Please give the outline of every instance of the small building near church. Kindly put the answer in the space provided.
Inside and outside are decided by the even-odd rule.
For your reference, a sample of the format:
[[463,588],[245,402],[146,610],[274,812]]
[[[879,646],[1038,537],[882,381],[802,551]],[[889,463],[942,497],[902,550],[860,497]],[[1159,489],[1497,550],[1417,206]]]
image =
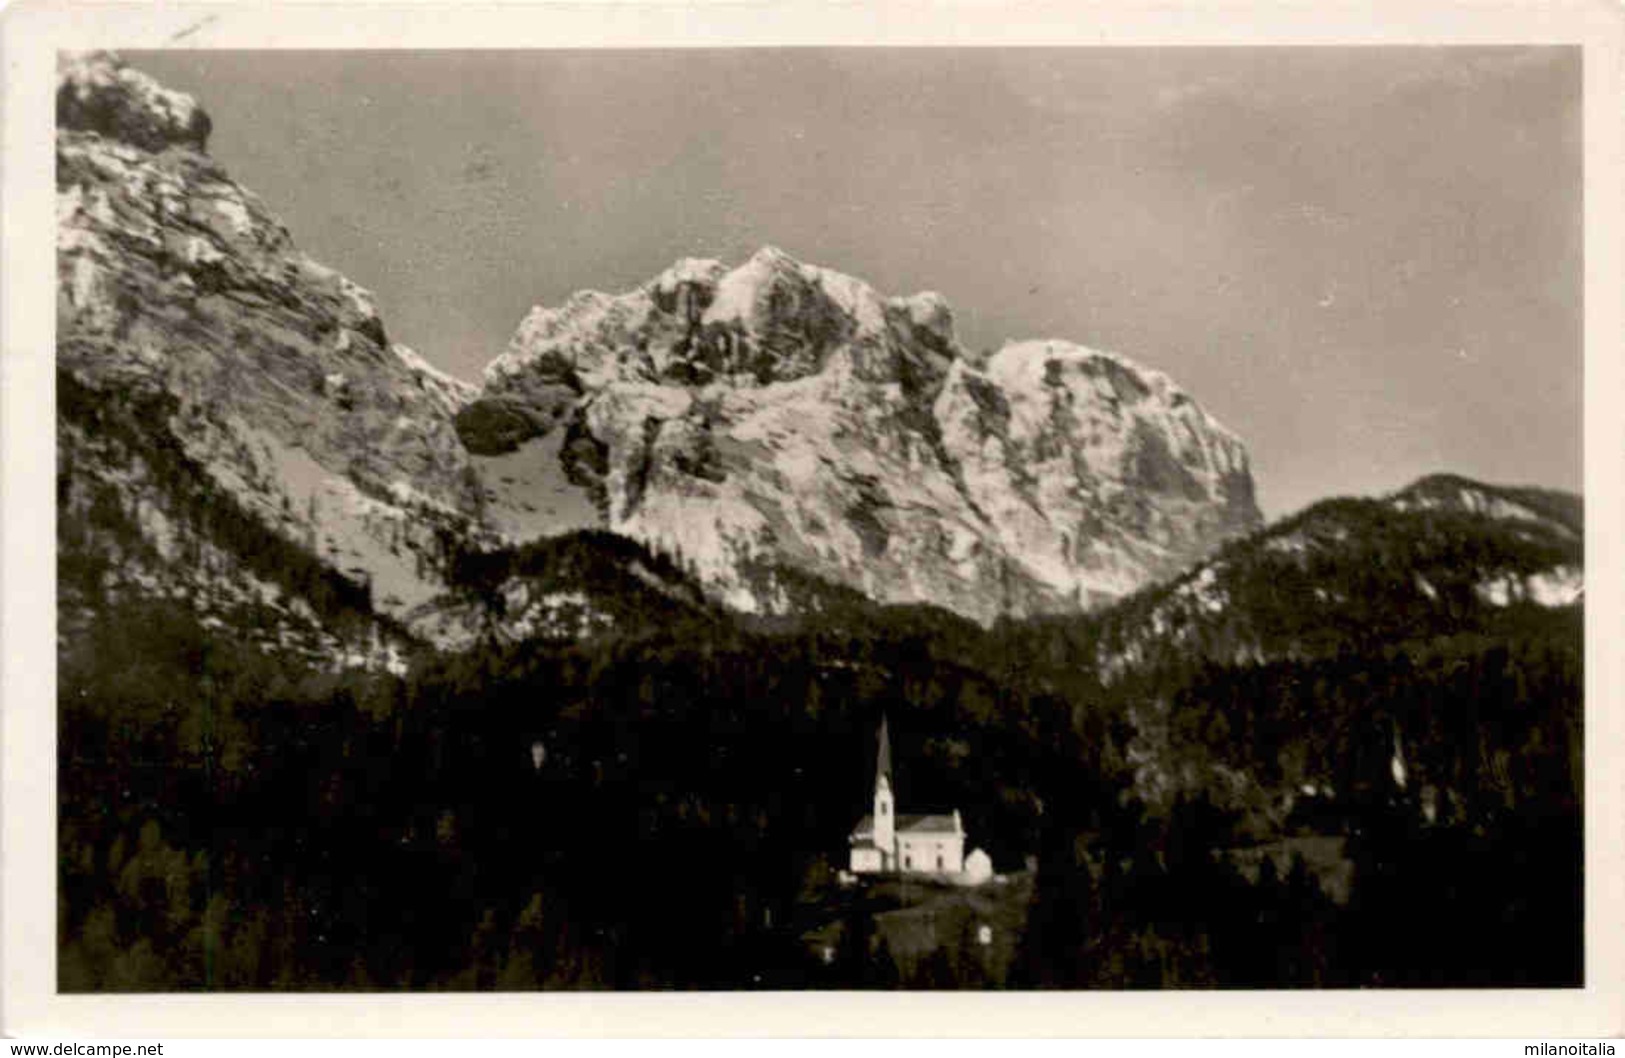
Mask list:
[[856,874],[901,873],[947,877],[957,877],[964,871],[965,832],[960,814],[956,808],[951,814],[912,814],[899,812],[895,804],[891,756],[887,726],[884,717],[880,730],[872,813],[864,816],[850,835],[850,870]]
[[993,877],[993,872],[991,860],[987,853],[980,849],[975,849],[966,857],[964,870],[966,883],[973,885],[980,885],[985,883]]

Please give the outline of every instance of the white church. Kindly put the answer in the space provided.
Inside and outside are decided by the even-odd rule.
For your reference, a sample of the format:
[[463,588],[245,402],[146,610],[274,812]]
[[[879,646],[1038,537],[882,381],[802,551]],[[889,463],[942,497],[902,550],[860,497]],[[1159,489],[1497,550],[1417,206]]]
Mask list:
[[977,884],[991,876],[991,863],[985,852],[974,850],[968,858],[964,855],[965,831],[957,808],[950,814],[899,814],[896,810],[888,729],[884,717],[880,729],[872,814],[863,816],[850,836],[850,871],[855,874],[900,873],[931,876]]

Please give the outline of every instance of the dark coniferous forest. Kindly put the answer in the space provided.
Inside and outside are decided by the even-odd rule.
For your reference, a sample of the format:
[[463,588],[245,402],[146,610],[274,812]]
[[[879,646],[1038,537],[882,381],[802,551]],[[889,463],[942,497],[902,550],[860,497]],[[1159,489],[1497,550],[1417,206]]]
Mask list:
[[[587,639],[482,640],[465,651],[414,650],[406,674],[328,665],[226,633],[186,600],[104,592],[106,568],[140,546],[133,514],[81,469],[96,456],[65,435],[59,496],[79,517],[61,521],[60,593],[74,630],[59,649],[60,987],[66,991],[353,989],[1119,988],[1576,986],[1582,982],[1581,608],[1476,605],[1468,586],[1485,571],[1550,559],[1553,541],[1472,513],[1401,514],[1379,501],[1335,501],[1221,552],[1231,602],[1220,618],[1189,617],[1158,639],[1147,615],[1179,598],[1177,581],[1093,616],[975,624],[932,608],[881,607],[845,590],[801,581],[806,616],[769,622],[728,614],[686,581],[681,559],[592,532],[495,555],[449,551],[441,558],[471,605],[514,577],[586,587],[617,622]],[[855,893],[838,882],[852,823],[868,809],[877,724],[889,721],[904,802],[962,807],[967,830],[1005,878],[997,959],[962,936],[904,955],[883,887]],[[377,624],[364,591],[245,517],[178,451],[157,458],[133,431],[157,488],[192,505],[196,534],[311,604],[326,623]],[[1296,584],[1280,576],[1268,539],[1334,527],[1338,539]],[[70,383],[62,390],[65,421],[93,425],[104,449],[143,418],[78,399]],[[1420,571],[1434,589],[1427,605],[1405,591]],[[1311,587],[1346,604],[1306,607]],[[662,591],[626,570],[658,571]]]

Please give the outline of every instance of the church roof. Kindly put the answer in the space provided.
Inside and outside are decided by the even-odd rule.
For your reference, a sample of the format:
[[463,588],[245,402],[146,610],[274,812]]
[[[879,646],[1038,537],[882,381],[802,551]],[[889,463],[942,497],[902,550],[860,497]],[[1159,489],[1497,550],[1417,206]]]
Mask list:
[[[901,814],[896,817],[895,831],[900,834],[923,834],[930,833],[953,834],[962,833],[954,814]],[[850,840],[856,843],[872,843],[874,828],[872,815],[866,814],[860,820],[852,833]]]
[[958,833],[959,829],[954,814],[925,814],[923,815],[898,815],[896,829],[900,833]]

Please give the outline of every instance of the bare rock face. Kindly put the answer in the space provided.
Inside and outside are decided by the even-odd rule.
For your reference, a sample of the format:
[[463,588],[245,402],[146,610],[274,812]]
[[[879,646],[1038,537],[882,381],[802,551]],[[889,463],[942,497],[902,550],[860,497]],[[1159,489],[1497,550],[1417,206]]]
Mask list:
[[[964,358],[946,301],[932,293],[888,298],[861,281],[767,247],[739,266],[684,259],[634,291],[577,294],[561,307],[533,309],[478,388],[449,377],[388,337],[369,292],[299,251],[281,222],[205,153],[211,123],[199,105],[100,52],[63,60],[58,87],[58,364],[90,408],[101,394],[164,410],[161,435],[245,511],[364,589],[381,611],[410,621],[446,589],[440,566],[449,552],[596,525],[637,539],[693,568],[717,599],[740,610],[775,613],[795,608],[781,571],[795,568],[888,602],[930,602],[978,619],[1087,608],[1169,574],[1259,521],[1244,447],[1167,378],[1120,357],[1061,342],[1017,342],[977,365]],[[148,499],[80,423],[67,431],[134,512]]]
[[107,53],[69,57],[59,65],[57,173],[58,203],[58,367],[91,392],[161,395],[174,410],[165,428],[176,444],[258,517],[371,589],[374,602],[387,612],[403,612],[439,590],[432,554],[436,531],[468,532],[477,522],[479,487],[451,419],[472,396],[472,388],[442,375],[406,348],[391,345],[369,292],[297,250],[288,232],[256,196],[231,180],[205,152],[210,120],[190,97],[164,89]]
[[635,291],[613,296],[590,291],[526,316],[506,351],[487,368],[483,393],[460,412],[457,423],[472,452],[536,451],[593,499],[603,525],[683,558],[729,606],[773,613],[787,605],[772,568],[786,563],[888,602],[930,602],[979,619],[1088,608],[1171,574],[1221,542],[1260,524],[1245,447],[1165,376],[1121,357],[1058,341],[1008,344],[978,368],[955,340],[951,312],[941,296],[883,297],[864,282],[766,248],[735,269],[714,261],[683,260]]

